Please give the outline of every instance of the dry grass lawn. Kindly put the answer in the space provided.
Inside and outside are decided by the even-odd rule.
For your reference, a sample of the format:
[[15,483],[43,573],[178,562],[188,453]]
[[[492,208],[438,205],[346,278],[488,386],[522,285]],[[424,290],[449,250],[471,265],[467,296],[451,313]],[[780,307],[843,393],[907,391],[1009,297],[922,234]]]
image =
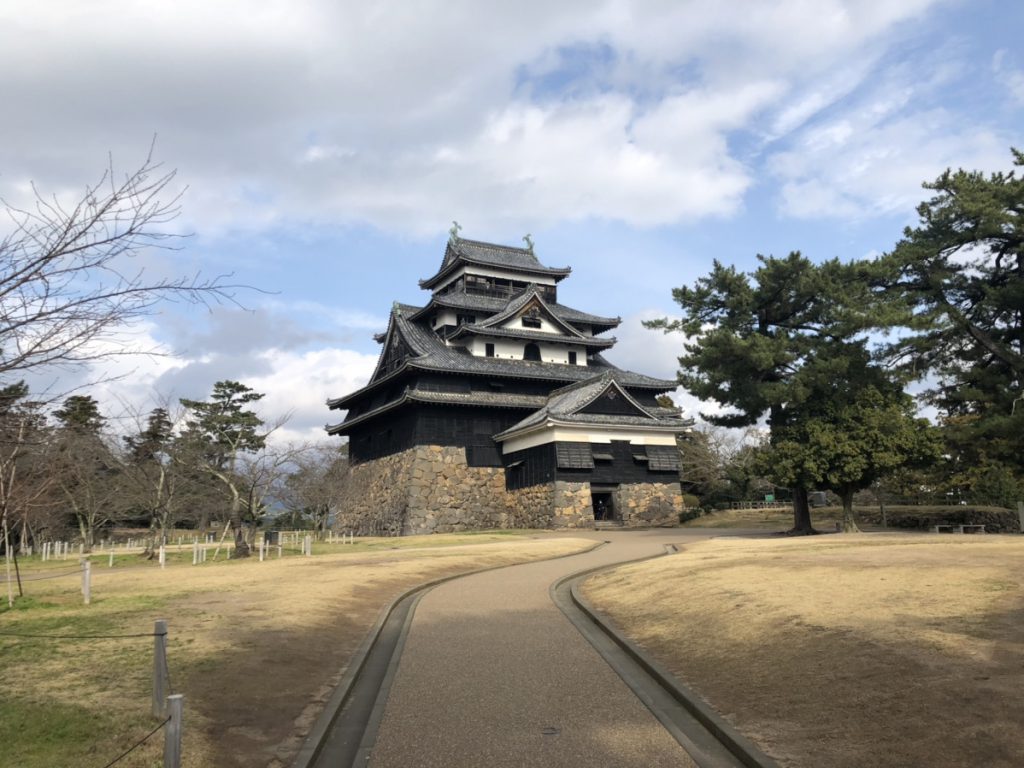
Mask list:
[[[185,766],[287,766],[382,606],[408,588],[444,575],[578,552],[594,545],[588,540],[479,534],[382,540],[335,546],[319,556],[209,564],[106,570],[104,557],[94,567],[93,604],[82,607],[76,578],[27,582],[29,598],[13,611],[0,611],[0,632],[60,634],[111,634],[151,632],[155,618],[166,618],[169,624],[169,664],[172,687],[186,696]],[[148,715],[152,638],[53,642],[0,636],[0,722],[0,766],[103,765],[155,725]],[[120,763],[119,768],[159,765],[163,740],[158,736]]]
[[787,539],[719,539],[693,544],[682,553],[601,574],[586,582],[585,596],[783,765],[849,767],[961,766],[1012,767],[1024,766],[1024,600],[1024,538],[1003,536],[864,535]]

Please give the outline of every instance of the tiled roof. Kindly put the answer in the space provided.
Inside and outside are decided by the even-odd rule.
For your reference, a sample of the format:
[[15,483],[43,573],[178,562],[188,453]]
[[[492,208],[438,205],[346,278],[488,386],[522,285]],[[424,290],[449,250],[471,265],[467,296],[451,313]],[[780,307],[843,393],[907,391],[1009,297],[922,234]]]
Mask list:
[[464,324],[449,335],[450,340],[465,335],[475,335],[532,340],[583,346],[593,348],[610,348],[617,342],[614,337],[608,338],[558,334],[521,328],[501,328],[486,326],[479,324]]
[[422,308],[397,303],[392,314],[393,332],[398,333],[415,355],[393,372],[348,395],[327,401],[330,408],[343,408],[368,390],[378,387],[400,375],[409,368],[458,374],[483,375],[505,378],[535,379],[568,384],[585,380],[605,372],[614,372],[618,382],[623,386],[663,392],[676,388],[676,381],[658,379],[641,374],[622,370],[610,364],[599,353],[589,357],[587,366],[528,361],[515,359],[476,357],[460,347],[449,347],[431,330],[409,319],[417,315]]
[[548,276],[560,279],[571,273],[570,267],[554,268],[542,265],[530,249],[507,246],[453,237],[448,243],[441,266],[436,274],[419,282],[422,287],[429,287],[456,267],[460,262],[505,269],[517,272]]
[[[433,296],[430,303],[419,311],[413,319],[418,319],[429,312],[432,307],[439,306],[459,310],[470,310],[491,315],[503,311],[510,302],[510,298],[483,296],[454,292],[446,294]],[[621,322],[621,318],[599,316],[591,314],[554,302],[546,302],[552,313],[564,321],[576,325],[588,325],[609,328],[617,327]]]
[[580,332],[557,317],[550,308],[539,293],[537,287],[532,284],[518,295],[511,299],[503,310],[486,319],[479,325],[486,326],[496,326],[516,316],[521,310],[535,300],[564,332],[570,335],[577,336],[583,336]]
[[543,405],[547,398],[543,395],[530,395],[495,392],[443,392],[411,388],[405,390],[396,398],[372,410],[338,424],[326,426],[328,434],[344,434],[352,427],[411,401],[416,402],[449,404],[469,406],[502,407],[521,409],[534,409]]
[[[692,425],[692,420],[683,420],[676,414],[668,415],[664,413],[670,409],[648,409],[640,405],[621,385],[621,371],[609,370],[585,380],[562,388],[551,393],[544,407],[539,409],[505,431],[495,436],[495,440],[504,440],[532,427],[540,426],[550,419],[563,423],[608,426],[628,426],[659,429],[682,430]],[[641,413],[635,415],[619,415],[580,413],[584,408],[603,394],[612,386]]]

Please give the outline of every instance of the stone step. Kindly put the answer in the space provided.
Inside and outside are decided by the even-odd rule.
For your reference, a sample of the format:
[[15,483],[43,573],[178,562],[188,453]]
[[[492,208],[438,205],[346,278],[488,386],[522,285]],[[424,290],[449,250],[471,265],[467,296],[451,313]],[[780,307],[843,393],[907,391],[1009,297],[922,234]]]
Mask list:
[[623,521],[619,520],[597,520],[595,523],[595,529],[599,530],[604,529],[612,529],[625,527]]

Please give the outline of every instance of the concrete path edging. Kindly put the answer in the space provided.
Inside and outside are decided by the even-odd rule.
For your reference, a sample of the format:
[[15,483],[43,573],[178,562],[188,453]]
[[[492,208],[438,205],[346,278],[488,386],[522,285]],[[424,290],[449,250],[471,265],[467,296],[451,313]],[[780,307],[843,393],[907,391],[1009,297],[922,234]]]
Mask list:
[[706,728],[747,768],[779,768],[778,764],[767,755],[749,739],[738,731],[658,662],[651,658],[632,641],[620,632],[590,603],[580,594],[579,587],[582,581],[597,573],[613,569],[628,563],[622,563],[610,566],[603,566],[574,575],[563,581],[571,581],[570,592],[574,604],[599,628],[641,667],[699,722]]
[[[350,661],[341,679],[335,688],[292,762],[290,768],[313,768],[321,750],[345,705],[364,667],[388,620],[399,604],[416,595],[421,596],[433,588],[450,581],[480,573],[523,564],[513,563],[486,567],[434,579],[406,590],[383,607],[374,623]],[[604,540],[582,550],[526,562],[539,562],[570,557],[591,552],[606,545]],[[413,606],[405,621],[399,640],[399,649],[403,643],[416,606]],[[390,666],[394,667],[396,659],[392,658]],[[389,677],[394,675],[389,669]]]

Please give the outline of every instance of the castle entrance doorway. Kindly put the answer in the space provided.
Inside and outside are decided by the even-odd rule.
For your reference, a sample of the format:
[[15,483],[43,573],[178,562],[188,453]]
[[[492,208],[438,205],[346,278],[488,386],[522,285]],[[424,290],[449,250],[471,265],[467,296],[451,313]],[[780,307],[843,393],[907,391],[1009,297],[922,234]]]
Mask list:
[[614,494],[610,491],[592,491],[592,507],[595,521],[607,521],[614,520],[618,518],[617,512],[614,501]]

